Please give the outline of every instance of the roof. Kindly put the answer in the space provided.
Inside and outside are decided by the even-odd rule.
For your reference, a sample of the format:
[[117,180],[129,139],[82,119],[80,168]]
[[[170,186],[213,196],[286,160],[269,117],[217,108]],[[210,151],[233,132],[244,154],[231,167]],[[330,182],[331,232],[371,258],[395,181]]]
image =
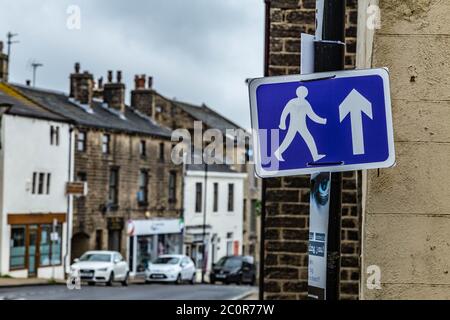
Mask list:
[[108,108],[100,101],[94,100],[91,106],[81,105],[61,92],[52,91],[14,84],[12,87],[30,99],[44,106],[48,109],[61,116],[72,120],[75,124],[83,126],[122,131],[133,133],[159,136],[167,138],[171,138],[171,130],[157,123],[150,118],[127,106],[123,115],[116,111]]
[[226,129],[241,129],[241,127],[236,124],[205,105],[200,106],[194,105],[188,103],[172,100],[173,104],[174,104],[189,114],[193,117],[203,122],[208,126],[212,128],[218,129],[224,133],[225,133]]
[[49,111],[43,107],[22,95],[9,85],[3,82],[0,82],[0,104],[7,104],[12,105],[6,113],[9,114],[27,117],[43,119],[62,122],[68,122],[68,119],[57,114]]

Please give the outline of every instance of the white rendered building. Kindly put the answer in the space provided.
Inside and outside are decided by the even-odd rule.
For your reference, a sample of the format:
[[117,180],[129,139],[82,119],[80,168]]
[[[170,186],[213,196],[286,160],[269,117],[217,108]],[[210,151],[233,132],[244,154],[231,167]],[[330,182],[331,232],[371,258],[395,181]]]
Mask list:
[[[185,253],[193,259],[200,274],[204,265],[208,276],[213,263],[217,262],[223,256],[242,255],[243,233],[243,221],[244,185],[245,173],[238,173],[232,170],[227,165],[187,165],[184,186],[184,213],[185,231],[184,235]],[[202,259],[204,250],[206,258]],[[202,244],[206,245],[205,250]]]
[[73,161],[72,136],[70,125],[64,118],[49,111],[24,97],[7,84],[0,81],[0,214],[0,274],[15,277],[33,277],[63,279],[70,260],[70,250],[67,239],[70,239],[71,229],[71,199],[66,193],[67,182],[71,181]]

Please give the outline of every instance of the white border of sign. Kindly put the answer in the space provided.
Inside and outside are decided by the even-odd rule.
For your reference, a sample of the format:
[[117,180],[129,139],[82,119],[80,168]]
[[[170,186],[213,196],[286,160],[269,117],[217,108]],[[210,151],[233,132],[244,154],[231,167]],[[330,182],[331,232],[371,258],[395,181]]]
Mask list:
[[[377,69],[369,69],[327,72],[299,75],[278,76],[252,79],[249,83],[250,105],[251,113],[252,131],[254,146],[254,157],[256,173],[260,178],[266,178],[310,174],[318,172],[338,172],[368,169],[385,168],[395,166],[395,153],[390,91],[389,72],[387,68],[379,68]],[[332,166],[325,166],[277,171],[268,171],[262,168],[260,154],[259,137],[258,132],[259,130],[256,93],[258,86],[265,84],[308,81],[316,79],[328,78],[332,77],[337,78],[367,76],[369,75],[378,75],[383,79],[383,83],[385,96],[386,120],[389,155],[385,161],[379,162],[359,164]]]

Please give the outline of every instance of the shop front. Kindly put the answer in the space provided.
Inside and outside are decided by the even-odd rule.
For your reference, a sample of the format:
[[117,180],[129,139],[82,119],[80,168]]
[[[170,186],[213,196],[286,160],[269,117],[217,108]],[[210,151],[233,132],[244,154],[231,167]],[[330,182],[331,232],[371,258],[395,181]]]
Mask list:
[[63,259],[65,254],[65,230],[66,214],[9,214],[7,223],[9,232],[8,241],[9,245],[3,248],[7,258],[9,269],[4,273],[14,277],[31,277],[64,279]]
[[143,275],[147,266],[160,255],[167,254],[181,254],[183,242],[183,225],[180,219],[151,219],[147,220],[132,220],[128,221],[128,259],[131,276],[136,276]]

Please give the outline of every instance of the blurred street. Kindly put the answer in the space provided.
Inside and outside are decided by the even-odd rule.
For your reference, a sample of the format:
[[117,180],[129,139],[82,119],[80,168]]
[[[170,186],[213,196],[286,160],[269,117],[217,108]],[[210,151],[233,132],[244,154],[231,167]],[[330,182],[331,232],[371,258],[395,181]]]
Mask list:
[[125,288],[119,284],[114,284],[111,288],[103,285],[92,286],[82,285],[80,290],[70,290],[64,285],[54,285],[28,286],[9,288],[0,288],[0,300],[102,300],[222,300],[245,299],[257,290],[255,287],[246,286],[224,285],[204,285],[200,284],[192,285],[185,284],[181,285],[163,284],[132,284]]

